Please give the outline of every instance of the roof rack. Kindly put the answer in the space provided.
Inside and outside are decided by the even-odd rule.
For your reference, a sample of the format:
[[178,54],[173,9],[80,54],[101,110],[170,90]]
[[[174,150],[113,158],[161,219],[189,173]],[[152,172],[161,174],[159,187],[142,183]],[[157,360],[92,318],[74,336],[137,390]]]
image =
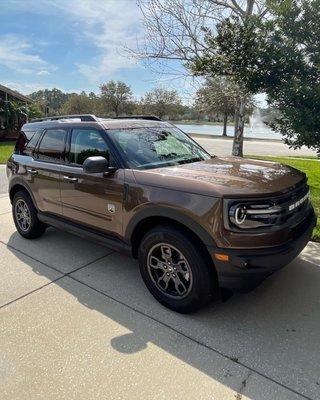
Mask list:
[[[34,119],[30,121],[31,123],[35,122],[54,121],[73,119],[79,119],[84,122],[98,122],[103,120],[105,118],[99,118],[92,114],[76,114],[72,115],[67,115],[53,116]],[[106,119],[134,119],[147,120],[160,121],[162,120],[158,117],[150,115],[133,115],[129,116],[123,116],[109,117]]]
[[115,119],[134,119],[149,120],[158,121],[162,121],[159,117],[151,115],[132,115],[128,116],[117,116],[112,118]]
[[29,122],[34,122],[53,121],[67,119],[79,119],[82,121],[88,121],[86,122],[94,121],[98,121],[98,119],[95,115],[89,114],[81,114],[77,115],[68,115],[54,116],[41,118],[33,119]]

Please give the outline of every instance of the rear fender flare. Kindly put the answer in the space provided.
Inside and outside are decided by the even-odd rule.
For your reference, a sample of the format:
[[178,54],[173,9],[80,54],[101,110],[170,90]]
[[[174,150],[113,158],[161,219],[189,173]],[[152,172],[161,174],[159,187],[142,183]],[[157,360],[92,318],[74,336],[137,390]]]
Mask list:
[[19,185],[20,186],[21,186],[27,191],[31,198],[36,209],[38,210],[38,208],[35,199],[31,190],[27,183],[22,179],[18,177],[16,177],[11,180],[9,184],[9,193],[11,204],[13,199],[12,193],[15,187]]

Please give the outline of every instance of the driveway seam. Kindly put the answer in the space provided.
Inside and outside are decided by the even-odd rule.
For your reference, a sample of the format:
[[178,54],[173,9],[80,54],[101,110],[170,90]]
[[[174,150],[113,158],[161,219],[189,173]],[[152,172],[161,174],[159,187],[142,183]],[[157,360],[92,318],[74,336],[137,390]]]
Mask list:
[[245,377],[241,383],[241,385],[238,391],[236,396],[235,397],[236,400],[242,400],[242,397],[244,393],[245,389],[248,384],[248,381],[251,376],[253,372],[254,371],[249,370],[246,377]]
[[72,276],[69,276],[69,278],[91,289],[115,302],[120,304],[139,314],[156,322],[176,333],[209,350],[214,352],[234,363],[250,371],[248,374],[246,379],[250,377],[251,373],[255,373],[260,376],[268,380],[297,395],[298,395],[307,400],[315,400],[301,393],[270,377],[239,361],[235,361],[233,358],[222,352],[182,332],[172,327],[164,322],[157,319],[132,306],[127,304],[122,301],[117,299],[102,291],[91,286]]
[[15,299],[11,300],[11,301],[0,306],[0,310],[5,307],[10,305],[32,294],[52,284],[65,277],[64,275],[60,277],[59,277],[54,280],[47,283],[29,292],[22,295]]
[[[65,274],[60,271],[59,271],[54,268],[47,265],[24,253],[19,250],[16,250],[28,257],[40,263],[49,268],[53,269],[63,275],[61,275],[61,276],[37,288],[36,288],[29,292],[22,295],[15,299],[11,300],[11,301],[0,306],[0,310],[5,307],[38,291],[54,283],[63,278],[67,277],[71,274],[80,270],[81,269],[86,267],[108,256],[108,255],[113,253],[113,251],[106,256],[102,256],[92,261]],[[0,241],[2,244],[4,243]],[[12,246],[8,246],[11,247],[12,249]]]
[[38,259],[32,256],[31,256],[23,251],[18,249],[11,245],[0,240],[0,243],[11,249],[12,249],[30,258],[35,261],[40,263],[49,268],[52,269],[57,272],[64,274],[64,273],[60,271],[54,267],[53,267]]
[[51,266],[43,261],[40,260],[36,258],[13,246],[0,240],[0,243],[6,246],[7,247],[19,252],[24,255],[32,259],[33,260],[38,262],[51,269],[64,275],[67,275],[74,272],[78,271],[78,270],[87,266],[94,262],[101,260],[101,259],[110,255],[115,251],[110,250],[110,252],[92,261],[86,264],[76,268],[73,270],[67,273],[63,272],[52,266]]

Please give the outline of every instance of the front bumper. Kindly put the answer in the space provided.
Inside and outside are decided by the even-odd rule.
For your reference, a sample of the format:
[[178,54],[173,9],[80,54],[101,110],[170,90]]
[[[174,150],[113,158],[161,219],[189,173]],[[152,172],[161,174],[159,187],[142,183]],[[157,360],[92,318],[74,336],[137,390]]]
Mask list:
[[[316,224],[316,217],[313,208],[310,213],[298,227],[294,228],[294,232],[291,240],[283,245],[270,248],[250,249],[226,249],[208,248],[214,262],[218,276],[219,284],[220,287],[230,289],[234,291],[247,292],[254,288],[269,275],[285,266],[298,256],[307,244],[311,237],[313,229]],[[215,252],[226,254],[230,257],[228,262],[218,261],[214,256]]]

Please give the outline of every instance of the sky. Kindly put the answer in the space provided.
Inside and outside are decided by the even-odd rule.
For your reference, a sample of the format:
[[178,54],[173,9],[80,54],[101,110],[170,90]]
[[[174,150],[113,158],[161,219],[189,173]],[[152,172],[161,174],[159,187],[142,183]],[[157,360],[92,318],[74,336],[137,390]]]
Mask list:
[[0,83],[27,94],[40,89],[56,87],[64,91],[71,92],[91,91],[98,92],[100,84],[109,80],[122,80],[131,86],[137,98],[157,85],[172,86],[172,82],[161,75],[152,71],[125,51],[125,47],[134,48],[143,33],[140,12],[134,0],[0,0]]
[[24,94],[29,94],[40,89],[56,87],[66,92],[99,92],[99,85],[110,80],[122,80],[131,86],[135,97],[139,97],[156,86],[177,90],[185,103],[192,103],[196,86],[193,81],[183,78],[179,79],[157,73],[138,61],[127,52],[125,48],[135,48],[137,43],[143,36],[142,18],[135,0],[0,0],[0,83]]

